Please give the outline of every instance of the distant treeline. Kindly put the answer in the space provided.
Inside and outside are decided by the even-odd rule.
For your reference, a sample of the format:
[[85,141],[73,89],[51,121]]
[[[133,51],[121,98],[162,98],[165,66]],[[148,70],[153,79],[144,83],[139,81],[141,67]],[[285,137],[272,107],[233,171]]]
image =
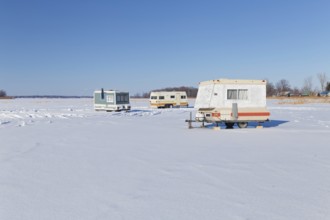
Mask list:
[[4,97],[7,96],[6,92],[4,90],[0,90],[0,97]]
[[0,89],[0,98],[8,98],[6,99],[15,98],[93,98],[93,96],[71,96],[55,95],[33,95],[23,96],[25,95],[19,96],[7,96],[7,94],[5,90]]
[[[304,82],[301,88],[297,87],[292,88],[288,80],[282,79],[275,83],[273,83],[267,80],[266,93],[268,97],[273,96],[303,96],[318,95],[324,91],[330,91],[330,82],[328,77],[326,73],[320,73],[316,75],[319,82],[320,87],[314,87],[313,82],[313,76],[304,79]],[[133,98],[149,98],[151,92],[162,91],[186,91],[188,98],[196,98],[198,90],[199,89],[194,87],[188,86],[182,86],[178,87],[168,87],[160,89],[156,89],[148,92],[138,93],[130,96]],[[49,95],[41,95],[19,96],[7,96],[6,90],[0,89],[0,99],[9,98],[93,98],[93,96],[71,96]]]
[[316,87],[313,88],[313,78],[311,77],[305,79],[304,82],[303,86],[301,88],[295,87],[292,88],[288,80],[284,79],[279,80],[275,85],[271,82],[267,81],[266,90],[267,97],[276,96],[314,96],[320,94],[320,92],[325,91],[330,91],[330,82],[327,82],[327,78],[325,74],[323,75],[318,75],[320,83],[321,89],[320,89]]
[[139,93],[137,93],[131,96],[133,98],[149,98],[151,92],[164,91],[184,91],[186,92],[188,97],[191,98],[195,98],[197,95],[198,88],[192,87],[183,86],[179,87],[168,87],[160,89],[156,89],[149,92]]
[[31,96],[12,96],[15,98],[93,98],[93,96],[66,96],[50,95],[33,95]]

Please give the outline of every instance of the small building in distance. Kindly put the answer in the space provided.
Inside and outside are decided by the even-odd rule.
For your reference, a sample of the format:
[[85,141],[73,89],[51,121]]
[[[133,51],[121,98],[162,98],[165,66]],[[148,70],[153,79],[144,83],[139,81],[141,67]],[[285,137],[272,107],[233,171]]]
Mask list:
[[97,111],[124,111],[122,110],[127,111],[131,109],[129,94],[128,92],[121,92],[113,90],[106,90],[100,89],[102,90],[98,90],[94,91],[94,109]]

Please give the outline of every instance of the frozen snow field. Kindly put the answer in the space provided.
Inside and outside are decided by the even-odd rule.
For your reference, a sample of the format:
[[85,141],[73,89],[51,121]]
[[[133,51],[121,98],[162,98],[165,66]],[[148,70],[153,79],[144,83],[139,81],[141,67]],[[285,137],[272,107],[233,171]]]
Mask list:
[[147,100],[132,100],[132,112],[112,113],[94,112],[91,99],[16,99],[12,100],[0,100],[0,219],[9,220],[96,220],[100,219],[123,220],[309,220],[330,220],[330,104],[278,105],[274,99],[268,103],[272,121],[265,123],[263,129],[256,129],[252,126],[246,129],[222,129],[218,131],[210,128],[200,129],[188,129],[185,121],[194,108],[170,109],[150,109]]

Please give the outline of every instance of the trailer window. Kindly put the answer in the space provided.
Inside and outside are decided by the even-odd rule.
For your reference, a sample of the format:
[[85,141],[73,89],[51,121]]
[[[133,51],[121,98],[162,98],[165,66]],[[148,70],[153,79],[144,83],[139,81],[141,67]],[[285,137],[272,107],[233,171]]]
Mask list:
[[248,98],[248,90],[246,89],[239,89],[238,92],[238,99],[243,100],[247,100]]
[[236,100],[237,98],[237,90],[229,89],[227,91],[227,99],[230,100]]
[[248,98],[248,90],[246,89],[228,89],[227,92],[227,99],[230,100],[247,100]]
[[172,99],[174,99],[176,97],[173,95],[169,97]]
[[181,99],[186,99],[186,96],[181,96]]
[[112,94],[108,95],[107,96],[107,102],[112,103],[114,102],[114,95]]
[[165,99],[165,97],[163,96],[159,96],[159,99]]
[[157,99],[157,96],[151,96],[151,99]]
[[129,102],[129,96],[127,95],[124,96],[125,102]]
[[129,103],[129,94],[117,94],[116,97],[116,103],[119,104],[125,104]]

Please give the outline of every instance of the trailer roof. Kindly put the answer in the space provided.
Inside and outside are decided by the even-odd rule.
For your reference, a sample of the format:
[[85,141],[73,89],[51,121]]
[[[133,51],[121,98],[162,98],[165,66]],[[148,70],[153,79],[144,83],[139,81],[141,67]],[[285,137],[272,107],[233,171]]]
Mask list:
[[[114,90],[104,90],[105,93],[129,93],[129,92]],[[100,93],[103,91],[99,90],[95,90],[94,93]]]
[[186,91],[153,91],[150,93],[186,93]]
[[218,79],[214,80],[204,81],[199,83],[200,85],[217,84],[245,84],[260,85],[264,85],[268,82],[265,80],[252,80],[234,79]]

